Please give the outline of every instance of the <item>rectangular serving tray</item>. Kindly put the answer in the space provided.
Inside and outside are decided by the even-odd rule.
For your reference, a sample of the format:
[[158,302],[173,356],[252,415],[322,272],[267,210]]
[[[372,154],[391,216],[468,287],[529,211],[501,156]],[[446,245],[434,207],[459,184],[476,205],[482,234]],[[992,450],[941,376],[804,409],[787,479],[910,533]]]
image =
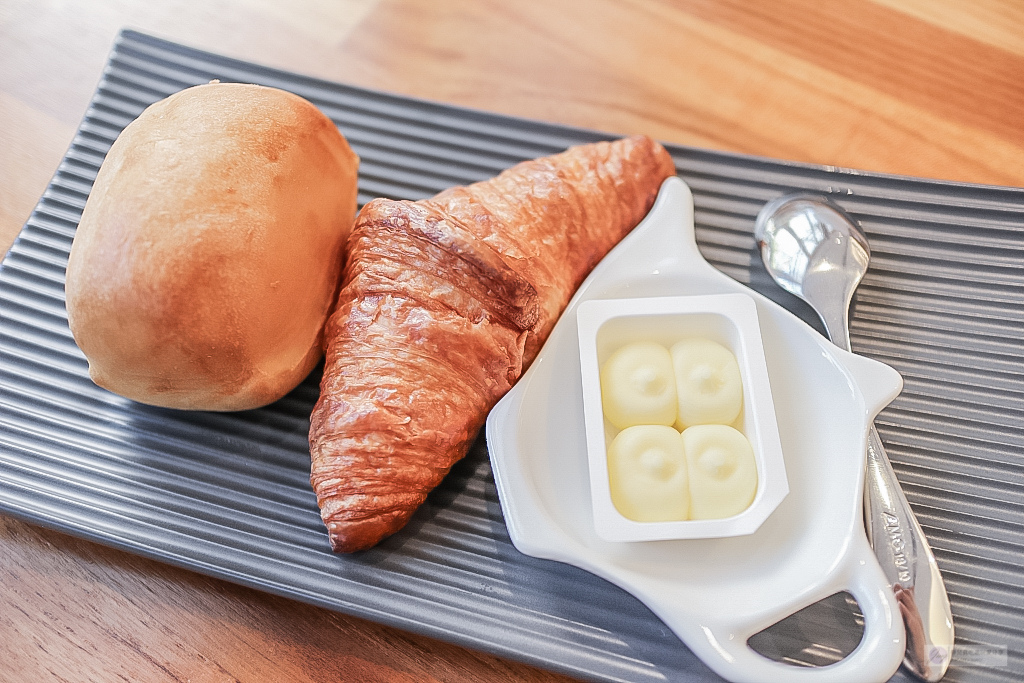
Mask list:
[[[373,550],[347,557],[331,553],[309,483],[308,425],[319,382],[318,370],[288,397],[264,409],[228,414],[177,412],[132,403],[95,387],[67,327],[63,290],[64,266],[78,220],[99,166],[114,139],[146,106],[182,88],[215,79],[256,83],[287,89],[311,100],[336,122],[361,158],[359,203],[378,196],[419,200],[452,185],[485,179],[518,161],[613,135],[469,110],[312,79],[199,51],[127,30],[116,41],[91,105],[59,169],[0,269],[0,512],[203,573],[591,680],[618,681],[719,681],[652,613],[627,593],[577,568],[523,556],[512,547],[505,528],[482,437],[405,529]],[[786,191],[802,189],[829,193],[861,222],[872,242],[872,268],[858,293],[852,332],[854,350],[895,367],[906,379],[906,390],[879,418],[878,427],[901,481],[934,549],[952,598],[958,647],[1006,647],[1007,666],[983,667],[955,654],[947,681],[1013,681],[1024,671],[1024,389],[1024,191],[863,173],[669,145],[680,175],[694,191],[698,244],[710,263],[819,326],[810,309],[772,285],[753,246],[753,220],[763,202]],[[843,601],[798,615],[767,640],[766,650],[808,663],[828,663],[828,637],[847,637],[857,627]],[[892,680],[912,680],[902,670]]]

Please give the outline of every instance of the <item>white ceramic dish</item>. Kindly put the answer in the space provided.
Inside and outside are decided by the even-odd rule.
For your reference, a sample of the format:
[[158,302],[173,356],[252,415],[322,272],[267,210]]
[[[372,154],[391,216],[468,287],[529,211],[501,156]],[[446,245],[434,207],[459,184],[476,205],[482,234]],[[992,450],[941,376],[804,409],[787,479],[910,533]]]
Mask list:
[[[607,541],[639,541],[725,537],[754,533],[788,494],[788,484],[755,303],[751,297],[739,292],[716,295],[585,300],[576,307],[591,500],[597,535]],[[618,431],[604,417],[601,396],[600,368],[614,350],[634,341],[653,341],[669,348],[674,342],[690,337],[703,337],[728,347],[737,359],[743,384],[743,408],[735,425],[751,442],[758,473],[758,487],[754,500],[743,512],[726,518],[682,521],[637,522],[621,514],[614,504],[610,493],[607,453],[608,444]]]
[[[500,500],[512,541],[524,554],[570,563],[612,581],[644,602],[711,668],[730,681],[817,681],[861,683],[887,680],[899,666],[904,650],[904,630],[896,602],[864,534],[862,516],[863,468],[869,421],[901,391],[900,375],[883,364],[839,350],[796,317],[713,268],[702,258],[694,239],[692,195],[679,178],[667,179],[649,216],[601,262],[578,291],[536,361],[489,415],[486,436]],[[790,489],[789,495],[757,531],[749,535],[724,538],[621,543],[603,541],[595,532],[590,495],[575,309],[583,300],[724,293],[746,292],[755,298]],[[810,604],[845,589],[858,600],[866,622],[862,642],[847,658],[826,668],[798,668],[764,658],[747,646],[748,637]]]

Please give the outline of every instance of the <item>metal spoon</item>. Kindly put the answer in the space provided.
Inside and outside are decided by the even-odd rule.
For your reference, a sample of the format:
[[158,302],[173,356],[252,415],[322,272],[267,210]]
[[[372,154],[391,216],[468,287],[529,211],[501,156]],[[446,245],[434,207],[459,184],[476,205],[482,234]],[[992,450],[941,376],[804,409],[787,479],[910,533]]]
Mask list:
[[[850,217],[839,207],[823,196],[793,194],[780,197],[766,204],[756,219],[755,234],[767,271],[782,288],[808,302],[822,319],[829,337],[838,346],[849,351],[848,312],[852,297],[868,266],[870,251],[866,238]],[[930,546],[901,489],[873,424],[868,434],[865,491],[865,522],[868,538],[896,594],[906,628],[908,645],[903,664],[920,679],[934,683],[943,677],[950,662],[954,637],[951,611],[948,597]]]

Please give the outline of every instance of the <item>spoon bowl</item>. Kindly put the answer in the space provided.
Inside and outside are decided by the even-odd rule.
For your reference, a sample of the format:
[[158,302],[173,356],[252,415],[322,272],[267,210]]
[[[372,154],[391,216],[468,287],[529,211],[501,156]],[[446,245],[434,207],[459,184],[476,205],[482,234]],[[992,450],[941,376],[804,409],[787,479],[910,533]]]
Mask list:
[[768,203],[759,214],[755,227],[755,238],[760,246],[763,261],[770,275],[782,288],[809,303],[821,318],[832,341],[846,350],[850,350],[848,330],[848,311],[854,292],[867,270],[870,257],[870,248],[865,236],[843,209],[824,197],[800,194],[793,194],[780,197]]

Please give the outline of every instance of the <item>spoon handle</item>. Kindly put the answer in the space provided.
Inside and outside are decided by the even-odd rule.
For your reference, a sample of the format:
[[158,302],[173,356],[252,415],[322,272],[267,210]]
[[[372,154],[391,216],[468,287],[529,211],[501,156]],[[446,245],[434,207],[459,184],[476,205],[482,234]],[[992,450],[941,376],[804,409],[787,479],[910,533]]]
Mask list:
[[865,489],[865,525],[869,539],[882,568],[894,589],[906,627],[907,647],[904,663],[918,678],[931,682],[941,680],[948,666],[953,649],[953,624],[949,601],[931,548],[897,480],[876,429],[872,425],[868,435]]
[[[869,541],[896,595],[907,633],[907,647],[903,664],[917,677],[930,683],[935,683],[943,678],[951,660],[954,638],[950,604],[934,555],[897,479],[876,429],[873,424],[868,432],[864,497],[865,526]],[[819,312],[829,337],[839,347],[851,352],[848,322],[849,300],[847,305]]]

